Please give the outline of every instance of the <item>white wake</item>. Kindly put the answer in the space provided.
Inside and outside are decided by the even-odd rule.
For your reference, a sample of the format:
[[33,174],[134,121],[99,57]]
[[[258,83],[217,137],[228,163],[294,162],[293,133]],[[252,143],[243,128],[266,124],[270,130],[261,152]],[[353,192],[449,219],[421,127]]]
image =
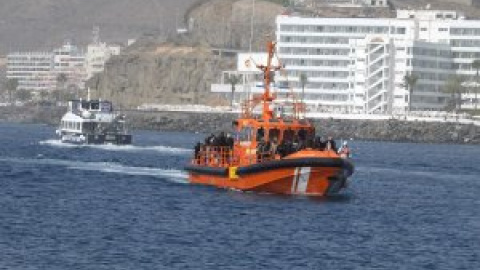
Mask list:
[[113,162],[92,162],[72,161],[56,159],[41,159],[43,158],[35,159],[13,158],[0,158],[0,161],[8,163],[13,163],[31,165],[46,165],[61,166],[71,170],[95,171],[99,172],[138,176],[145,176],[166,179],[169,181],[179,183],[188,183],[188,175],[184,171],[175,169],[165,169],[145,167],[137,167],[127,166]]
[[188,154],[192,152],[192,150],[184,148],[178,148],[167,146],[158,145],[156,146],[146,146],[124,145],[115,145],[111,144],[101,145],[79,145],[64,143],[59,140],[51,140],[39,141],[39,145],[46,145],[54,147],[63,148],[91,148],[104,150],[109,151],[115,151],[136,152],[153,151],[162,153],[179,154]]

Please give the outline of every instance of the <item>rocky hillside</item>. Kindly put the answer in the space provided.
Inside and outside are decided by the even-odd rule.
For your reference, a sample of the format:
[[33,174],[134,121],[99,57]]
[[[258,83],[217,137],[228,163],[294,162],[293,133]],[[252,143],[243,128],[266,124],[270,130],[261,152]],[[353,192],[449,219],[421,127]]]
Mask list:
[[177,41],[161,42],[154,40],[144,41],[140,46],[131,48],[119,57],[115,57],[107,64],[105,72],[90,81],[92,92],[94,97],[106,98],[125,108],[135,108],[142,104],[162,103],[173,104],[203,104],[220,105],[222,101],[216,99],[210,92],[210,85],[215,82],[222,70],[228,70],[233,68],[235,64],[235,59],[231,57],[225,57],[215,56],[209,46],[190,43],[186,40],[182,39]]
[[[202,2],[186,14],[186,21],[191,22],[193,39],[207,43],[215,47],[241,49],[248,50],[250,45],[250,40],[252,12],[252,0],[213,0]],[[275,17],[285,11],[284,7],[276,3],[267,1],[255,1],[255,10],[253,18],[253,22],[254,36],[252,42],[252,48],[254,51],[263,50],[266,40],[275,37]]]
[[177,21],[180,25],[186,9],[199,0],[0,0],[0,56],[14,50],[51,49],[52,46],[59,46],[66,38],[80,44],[84,44],[90,41],[93,25],[98,25],[101,29],[103,39],[110,42],[124,42],[130,38],[135,38],[146,33],[157,35],[173,31]]

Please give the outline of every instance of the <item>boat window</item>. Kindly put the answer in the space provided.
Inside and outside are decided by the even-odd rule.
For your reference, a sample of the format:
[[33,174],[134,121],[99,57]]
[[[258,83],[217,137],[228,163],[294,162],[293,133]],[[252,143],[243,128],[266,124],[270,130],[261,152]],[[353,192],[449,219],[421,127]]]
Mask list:
[[81,106],[82,108],[82,109],[87,110],[91,109],[89,107],[89,103],[87,102],[82,102]]
[[252,128],[250,127],[245,127],[241,129],[237,134],[239,141],[250,141],[251,137]]
[[80,130],[80,124],[78,121],[76,124],[76,129],[79,130]]
[[91,110],[99,110],[99,106],[100,106],[99,102],[91,102]]
[[293,140],[295,133],[292,129],[288,129],[284,131],[284,133],[283,140],[286,141],[291,141],[289,142],[293,141]]
[[256,137],[256,141],[260,141],[263,140],[265,133],[264,129],[262,126],[261,128],[257,129]]
[[272,129],[270,129],[269,134],[269,140],[273,140],[275,139],[278,143],[278,141],[280,137],[280,130],[276,128]]
[[106,112],[111,112],[112,110],[112,106],[110,102],[109,102],[103,101],[105,102],[101,102],[100,105],[100,110]]
[[307,132],[306,130],[302,128],[302,129],[299,130],[298,135],[299,139],[302,141],[306,140],[307,136]]

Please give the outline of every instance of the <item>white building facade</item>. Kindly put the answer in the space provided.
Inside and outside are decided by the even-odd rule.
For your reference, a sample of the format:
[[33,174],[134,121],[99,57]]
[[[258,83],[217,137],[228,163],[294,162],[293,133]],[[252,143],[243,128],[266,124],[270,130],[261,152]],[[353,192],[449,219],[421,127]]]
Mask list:
[[7,79],[14,79],[18,80],[18,89],[30,90],[36,92],[55,89],[57,86],[57,81],[60,74],[65,74],[67,81],[65,87],[75,87],[79,89],[83,89],[87,80],[96,73],[103,71],[106,62],[111,56],[120,54],[121,46],[111,46],[104,43],[91,44],[87,46],[87,51],[80,48],[67,42],[62,46],[53,50],[52,52],[15,52],[7,55]]
[[68,80],[68,85],[73,85],[81,89],[84,88],[84,84],[86,80],[85,53],[82,49],[67,42],[62,47],[58,48],[53,51],[54,67],[53,72],[57,78],[61,74],[65,74]]
[[[451,74],[465,75],[466,80],[472,80],[476,71],[472,69],[471,63],[476,59],[480,59],[480,21],[468,20],[453,11],[423,11],[399,10],[396,18],[304,18],[281,15],[277,17],[277,32],[278,54],[287,70],[286,80],[293,82],[294,92],[300,92],[298,80],[300,74],[305,73],[309,79],[305,91],[305,100],[312,110],[363,113],[405,113],[409,108],[415,110],[439,110],[444,109],[449,96],[442,88]],[[419,77],[411,96],[404,86],[404,77],[408,74],[414,74]]]
[[91,78],[94,75],[103,71],[105,67],[105,63],[114,55],[119,55],[121,51],[121,46],[115,45],[108,45],[102,42],[93,43],[87,46],[87,51],[85,58],[85,63],[87,80]]
[[37,91],[41,91],[51,89],[55,84],[55,78],[52,74],[51,71],[54,66],[52,53],[46,52],[15,52],[7,55],[7,79],[16,79],[18,82],[18,89]]

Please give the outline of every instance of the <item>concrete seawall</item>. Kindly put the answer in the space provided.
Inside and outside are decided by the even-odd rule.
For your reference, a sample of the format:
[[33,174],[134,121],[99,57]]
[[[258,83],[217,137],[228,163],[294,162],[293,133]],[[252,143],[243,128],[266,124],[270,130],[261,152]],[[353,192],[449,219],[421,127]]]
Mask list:
[[[415,121],[411,122],[391,119],[387,120],[353,120],[328,118],[330,119],[316,119],[312,120],[316,127],[318,134],[346,139],[391,141],[406,142],[445,143],[480,144],[480,126],[469,124]],[[222,130],[231,130],[236,114],[226,113],[173,112],[161,111],[150,112],[140,111],[128,111],[127,118],[131,129],[137,129],[165,131],[184,131],[205,133],[218,132]],[[40,123],[52,125],[57,125],[66,108],[50,107],[0,107],[0,121],[27,123]]]

